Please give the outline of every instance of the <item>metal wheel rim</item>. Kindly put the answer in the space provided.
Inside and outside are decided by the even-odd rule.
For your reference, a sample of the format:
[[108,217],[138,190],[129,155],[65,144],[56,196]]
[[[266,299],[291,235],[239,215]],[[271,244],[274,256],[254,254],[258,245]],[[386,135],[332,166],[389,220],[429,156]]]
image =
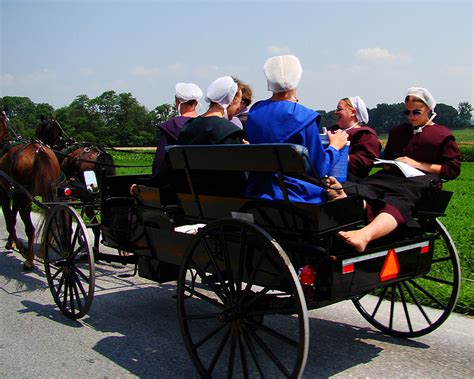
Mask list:
[[49,287],[56,304],[67,317],[74,319],[79,319],[85,315],[92,304],[95,284],[95,269],[94,260],[89,239],[85,225],[78,213],[71,206],[59,205],[53,208],[48,216],[43,237],[44,262],[46,275]]
[[[308,316],[305,299],[295,271],[289,259],[277,242],[270,237],[263,229],[243,221],[235,220],[220,220],[210,224],[198,233],[187,250],[178,281],[178,296],[177,300],[179,321],[186,347],[199,373],[205,377],[212,377],[213,372],[222,375],[224,370],[216,368],[219,364],[227,368],[227,377],[238,376],[250,377],[255,376],[265,377],[264,368],[259,367],[261,358],[256,359],[256,350],[262,351],[269,363],[270,368],[278,372],[280,377],[300,377],[305,367],[309,346],[309,329]],[[253,293],[255,286],[249,286],[252,275],[257,276],[261,271],[260,267],[249,269],[259,273],[248,275],[249,282],[239,281],[243,278],[241,271],[249,251],[252,251],[247,240],[257,236],[265,247],[261,253],[262,268],[267,263],[266,258],[271,256],[271,263],[277,262],[286,269],[280,275],[285,277],[284,284],[290,286],[292,292],[289,309],[297,308],[297,319],[285,312],[281,313],[270,310],[266,312],[256,306],[257,300],[264,302],[267,295],[272,297],[264,286],[259,292]],[[235,271],[222,280],[218,278],[216,283],[227,283],[220,289],[207,278],[203,278],[203,269],[192,260],[196,255],[193,251],[199,246],[205,246],[204,239],[217,231],[223,235],[226,228],[234,228],[240,232],[238,265],[229,265],[230,259],[222,264],[225,268],[234,267]],[[189,301],[197,301],[211,304],[217,311],[211,316],[204,314],[209,320],[218,326],[208,334],[201,336],[199,341],[191,335],[197,327],[192,324],[197,323],[196,319],[204,315],[190,312]],[[268,338],[273,338],[283,344],[291,345],[296,358],[289,369],[281,362],[283,368],[273,361],[273,354],[277,355],[281,350],[277,350],[273,344],[268,351],[264,349]],[[202,296],[206,292],[198,289],[191,300],[187,299],[191,289],[186,283],[186,275],[191,266],[205,284],[205,286],[214,287],[212,294],[219,294],[225,299],[210,299]],[[298,342],[275,328],[272,323],[276,319],[281,319],[297,325]],[[218,349],[212,351],[212,359],[205,355],[205,346],[213,337],[218,340]],[[235,303],[240,301],[243,307],[237,306],[236,314],[240,315],[233,319],[227,315],[236,308]],[[276,335],[266,336],[275,331]],[[286,347],[287,355],[291,349]],[[213,265],[211,258],[208,265]],[[285,356],[282,360],[291,359]],[[234,286],[227,284],[233,282]]]
[[[430,272],[420,277],[407,280],[382,288],[381,293],[375,305],[373,300],[370,305],[364,303],[364,298],[368,295],[363,295],[353,300],[355,307],[368,322],[381,331],[390,335],[406,338],[418,337],[429,333],[438,328],[449,316],[456,304],[461,282],[461,274],[458,253],[453,241],[446,228],[440,221],[436,220],[440,237],[435,241],[437,245]],[[434,282],[445,291],[450,291],[448,302],[440,300],[438,295],[425,288],[426,281]],[[442,265],[449,266],[451,270],[448,278],[437,276],[436,269]],[[390,309],[387,318],[378,315],[379,310],[384,306],[384,302],[390,304]],[[424,304],[427,298],[439,306],[440,310],[432,310],[430,306]],[[398,321],[405,324],[404,328],[393,325]],[[408,304],[408,299],[414,303]]]

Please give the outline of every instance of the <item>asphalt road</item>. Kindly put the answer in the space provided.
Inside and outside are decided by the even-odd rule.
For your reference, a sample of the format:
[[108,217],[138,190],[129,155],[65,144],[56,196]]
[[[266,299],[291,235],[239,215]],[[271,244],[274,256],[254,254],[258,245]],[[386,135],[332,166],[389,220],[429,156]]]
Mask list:
[[[101,264],[97,266],[96,295],[88,315],[78,322],[65,317],[55,305],[48,288],[42,265],[30,273],[21,273],[21,256],[16,252],[5,251],[6,236],[2,218],[0,227],[0,378],[125,378],[140,377],[177,378],[198,376],[185,349],[176,317],[175,284],[157,284],[138,277],[125,278],[118,275],[132,272],[132,268],[116,264]],[[304,378],[378,378],[385,377],[474,378],[474,320],[455,313],[435,332],[417,339],[405,340],[384,335],[371,327],[358,313],[351,302],[343,302],[310,312],[310,350]]]

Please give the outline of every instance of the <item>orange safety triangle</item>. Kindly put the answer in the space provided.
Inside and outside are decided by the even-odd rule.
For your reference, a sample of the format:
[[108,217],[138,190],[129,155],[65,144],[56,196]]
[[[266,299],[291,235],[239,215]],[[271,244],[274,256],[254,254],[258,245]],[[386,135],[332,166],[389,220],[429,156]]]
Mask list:
[[398,273],[399,273],[400,267],[397,257],[397,255],[394,249],[390,249],[388,252],[387,256],[381,271],[380,274],[380,280],[383,281],[389,280],[397,277]]

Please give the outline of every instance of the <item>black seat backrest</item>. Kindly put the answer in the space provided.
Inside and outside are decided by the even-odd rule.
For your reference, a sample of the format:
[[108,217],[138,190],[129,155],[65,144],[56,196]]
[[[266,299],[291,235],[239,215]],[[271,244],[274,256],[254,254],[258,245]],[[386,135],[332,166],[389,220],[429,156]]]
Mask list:
[[311,168],[307,148],[300,145],[292,144],[253,144],[251,145],[222,145],[174,146],[170,148],[168,152],[172,169],[179,169],[225,171],[277,172],[280,171],[285,174],[291,175],[307,173]]

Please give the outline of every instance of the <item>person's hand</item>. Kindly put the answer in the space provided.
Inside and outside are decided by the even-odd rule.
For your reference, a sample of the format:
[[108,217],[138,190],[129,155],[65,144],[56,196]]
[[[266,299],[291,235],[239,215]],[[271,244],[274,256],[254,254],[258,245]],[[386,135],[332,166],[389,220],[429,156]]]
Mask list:
[[244,139],[242,139],[242,144],[250,144],[249,141],[248,141]]
[[347,144],[348,140],[348,133],[343,130],[339,129],[332,133],[330,132],[327,134],[329,142],[329,145],[337,150],[340,150]]
[[410,158],[406,156],[403,156],[396,159],[396,160],[407,164],[414,168],[420,168],[419,166],[419,162]]

